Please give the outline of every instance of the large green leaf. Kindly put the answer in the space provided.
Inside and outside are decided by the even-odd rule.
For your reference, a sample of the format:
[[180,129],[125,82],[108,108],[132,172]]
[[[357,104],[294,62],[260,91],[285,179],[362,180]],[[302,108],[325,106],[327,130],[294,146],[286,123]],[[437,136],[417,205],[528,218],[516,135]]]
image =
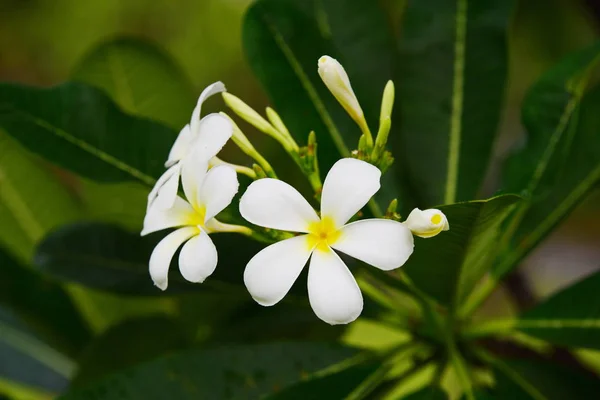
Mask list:
[[444,400],[448,399],[448,395],[440,388],[436,386],[431,386],[420,390],[405,397],[405,400]]
[[428,239],[415,238],[415,251],[403,268],[418,287],[444,304],[460,302],[486,272],[493,259],[493,251],[498,234],[498,228],[520,198],[513,195],[503,195],[486,200],[452,204],[439,207],[449,220],[450,230]]
[[31,328],[52,345],[70,355],[77,355],[89,338],[89,331],[87,326],[80,316],[74,304],[63,288],[44,277],[20,264],[4,250],[0,249],[0,304],[18,314]]
[[0,131],[0,218],[2,225],[0,232],[0,242],[22,261],[29,261],[33,253],[35,244],[51,229],[61,224],[71,222],[81,215],[81,210],[74,199],[59,182],[56,175],[52,173],[23,149],[11,138]]
[[409,0],[404,13],[400,45],[399,75],[398,80],[401,116],[401,137],[395,150],[396,156],[404,159],[421,207],[471,200],[476,197],[487,169],[500,115],[507,72],[507,51],[506,34],[513,1],[497,0],[483,2],[464,0]]
[[377,364],[372,363],[355,366],[329,374],[325,374],[291,386],[273,395],[265,398],[269,400],[303,400],[307,399],[316,400],[344,399],[370,375],[377,369]]
[[590,47],[567,57],[543,75],[528,92],[523,104],[522,113],[523,122],[527,130],[527,140],[525,146],[516,154],[510,158],[503,174],[504,189],[516,192],[526,191],[534,199],[550,186],[554,179],[543,181],[543,178],[556,177],[560,171],[571,146],[576,144],[573,139],[579,118],[579,105],[590,88],[591,75],[600,58],[600,42]]
[[[275,107],[298,140],[305,143],[307,132],[314,130],[317,134],[322,171],[326,172],[340,155],[348,157],[350,149],[355,149],[361,132],[323,84],[317,72],[317,61],[323,55],[331,55],[344,64],[374,132],[382,92],[386,81],[391,78],[391,60],[393,52],[391,47],[384,16],[377,4],[348,0],[333,2],[286,0],[260,0],[249,9],[244,22],[244,45],[250,65],[268,93]],[[356,13],[360,13],[361,18],[352,18]]]
[[600,179],[600,118],[596,112],[600,102],[600,87],[590,91],[589,85],[590,75],[600,58],[600,43],[567,58],[541,78],[528,94],[523,107],[523,119],[528,131],[527,144],[523,150],[510,159],[504,174],[505,186],[512,191],[525,191],[531,200],[521,205],[507,234],[511,235],[511,247],[503,259],[494,269],[494,274],[499,277],[510,271],[578,204]]
[[333,54],[333,44],[322,37],[317,23],[312,14],[312,0],[303,5],[294,1],[261,0],[252,5],[246,15],[243,28],[243,41],[248,60],[254,72],[265,88],[273,104],[293,134],[300,143],[304,143],[307,134],[312,130],[316,132],[322,171],[327,171],[340,155],[349,156],[349,149],[354,143],[345,141],[343,135],[354,136],[356,144],[361,133],[322,83],[317,72],[317,60],[324,54]]
[[600,297],[598,293],[600,286],[600,272],[597,272],[552,296],[541,304],[521,316],[514,327],[528,334],[556,344],[575,347],[583,347],[600,349]]
[[191,90],[191,84],[183,72],[170,56],[152,43],[132,38],[117,38],[101,43],[86,54],[76,67],[71,76],[75,80],[84,82],[105,90],[122,109],[131,114],[150,118],[164,123],[177,129],[188,123],[194,105],[194,97]]
[[118,399],[122,400],[131,399],[160,400],[170,398],[182,400],[191,399],[256,399],[274,392],[298,381],[307,375],[344,360],[355,354],[355,350],[335,345],[316,343],[295,343],[291,342],[256,345],[231,345],[214,349],[190,350],[160,359],[111,376],[83,390],[74,391],[61,398],[67,400],[87,399],[106,400]]
[[78,370],[71,383],[71,387],[81,387],[118,370],[151,360],[160,356],[178,351],[183,350],[191,344],[191,340],[186,334],[182,326],[179,322],[165,316],[156,315],[148,317],[128,320],[111,328],[93,341],[78,360]]
[[[162,236],[160,234],[142,238],[137,234],[133,234],[116,227],[103,224],[83,223],[68,226],[49,235],[38,247],[34,263],[35,267],[62,280],[78,282],[89,287],[126,294],[147,295],[162,295],[161,291],[153,286],[148,270],[148,262],[153,249]],[[219,264],[214,274],[202,285],[189,283],[183,279],[176,266],[178,257],[174,257],[169,284],[169,292],[203,290],[217,287],[224,282],[241,285],[243,268],[249,260],[259,249],[261,245],[238,235],[228,234],[211,235],[219,252]],[[227,290],[228,286],[221,289]]]
[[600,390],[600,381],[597,377],[583,371],[574,370],[564,366],[528,360],[508,360],[497,363],[495,372],[496,384],[492,392],[493,398],[517,400],[557,400],[588,399],[595,398]]
[[0,307],[0,392],[15,393],[23,393],[22,387],[26,388],[24,395],[31,390],[57,392],[64,390],[68,384],[68,379],[74,370],[75,364],[69,358],[52,348],[38,336],[22,321],[2,307]]
[[41,89],[12,84],[0,84],[0,127],[30,150],[59,165],[89,178],[105,182],[132,180],[152,185],[164,170],[163,163],[176,135],[169,128],[145,119],[132,117],[120,111],[112,101],[98,89],[79,83],[67,83],[50,89]]

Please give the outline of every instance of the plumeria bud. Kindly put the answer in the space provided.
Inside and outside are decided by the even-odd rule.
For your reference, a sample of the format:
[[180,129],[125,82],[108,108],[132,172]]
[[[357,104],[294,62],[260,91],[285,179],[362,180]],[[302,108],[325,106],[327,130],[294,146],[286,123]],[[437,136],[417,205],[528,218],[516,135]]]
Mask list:
[[270,107],[266,107],[266,113],[267,117],[272,125],[273,126],[279,131],[284,134],[288,136],[291,136],[287,128],[279,115],[275,110]]
[[330,91],[354,121],[358,124],[361,129],[366,136],[367,144],[371,147],[373,143],[372,137],[367,124],[362,110],[350,83],[347,73],[341,64],[336,60],[328,56],[322,56],[318,61],[318,73],[325,84]]
[[404,223],[412,232],[415,235],[424,238],[429,238],[435,236],[441,232],[449,230],[449,224],[445,215],[439,209],[433,209],[421,210],[417,208],[413,209]]
[[276,175],[270,164],[268,162],[254,147],[246,136],[230,117],[226,113],[221,112],[220,114],[228,118],[231,123],[233,127],[232,141],[247,155],[254,159],[262,168],[268,176],[275,178]]
[[267,175],[263,169],[257,164],[253,164],[252,167],[254,172],[256,176],[256,179],[260,179],[267,178]]
[[279,132],[280,136],[284,139],[285,143],[280,140],[281,144],[289,151],[291,150],[295,152],[299,152],[299,146],[293,138],[277,112],[273,109],[269,107],[266,107],[266,114],[269,121],[275,129]]
[[391,118],[395,96],[395,87],[393,81],[389,80],[385,86],[382,100],[380,116],[380,120],[384,120],[387,117]]
[[266,133],[273,131],[274,127],[265,119],[253,109],[244,102],[239,98],[227,92],[223,92],[222,96],[226,104],[239,116],[258,129]]
[[382,100],[380,116],[380,123],[379,128],[375,142],[375,144],[371,158],[372,162],[377,162],[381,156],[387,143],[388,137],[391,127],[391,117],[395,95],[395,88],[393,83],[390,79],[385,86]]
[[382,119],[381,119],[378,133],[377,135],[375,145],[371,157],[372,162],[377,162],[383,153],[385,149],[387,143],[388,137],[391,127],[391,118],[388,116]]
[[384,218],[396,220],[400,220],[400,215],[397,213],[398,201],[397,199],[393,199],[388,206]]

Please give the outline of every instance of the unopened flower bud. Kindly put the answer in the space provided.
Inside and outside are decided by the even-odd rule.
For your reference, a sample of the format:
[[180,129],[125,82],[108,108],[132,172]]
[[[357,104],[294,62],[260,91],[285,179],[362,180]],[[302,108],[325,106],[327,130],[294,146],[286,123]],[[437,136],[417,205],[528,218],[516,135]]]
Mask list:
[[265,119],[253,109],[244,102],[239,98],[227,92],[223,92],[222,96],[225,102],[236,114],[261,131],[268,133],[272,133],[274,130],[273,126]]
[[372,139],[370,136],[370,132],[367,134],[368,128],[363,112],[353,90],[346,72],[342,65],[336,60],[328,56],[322,56],[318,61],[318,72],[326,86],[346,111],[359,126],[364,133],[369,136],[367,139],[372,146]]
[[412,232],[415,235],[424,238],[429,238],[435,236],[441,232],[449,230],[449,224],[445,215],[439,209],[433,209],[421,210],[417,208],[413,209],[404,223]]

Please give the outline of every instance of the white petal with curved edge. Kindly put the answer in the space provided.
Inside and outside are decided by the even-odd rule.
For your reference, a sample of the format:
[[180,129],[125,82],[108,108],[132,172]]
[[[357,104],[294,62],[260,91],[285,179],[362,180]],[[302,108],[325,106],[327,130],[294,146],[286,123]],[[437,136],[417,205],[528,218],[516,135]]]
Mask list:
[[184,158],[189,151],[192,145],[194,138],[191,131],[190,125],[186,124],[182,129],[179,134],[171,149],[169,154],[168,159],[165,163],[165,167],[169,167]]
[[176,199],[178,191],[179,186],[180,174],[180,166],[181,165],[177,164],[174,166],[175,170],[172,176],[167,180],[163,186],[159,188],[155,199],[153,200],[152,207],[156,207],[160,209],[167,209],[172,207]]
[[191,122],[191,130],[194,135],[198,133],[198,129],[200,118],[201,112],[201,108],[204,101],[209,97],[215,94],[226,91],[225,85],[222,82],[218,81],[206,87],[200,95],[198,99],[197,104],[192,113]]
[[173,204],[172,208],[167,209],[163,209],[153,206],[148,210],[144,219],[143,228],[141,235],[143,236],[154,232],[173,227],[196,224],[202,221],[194,221],[197,219],[197,215],[189,203],[177,196]]
[[435,236],[441,232],[449,230],[449,224],[445,215],[439,209],[433,209],[421,210],[415,207],[411,212],[404,223],[413,233],[413,234],[423,238],[429,238]]
[[304,267],[311,253],[306,235],[301,235],[272,244],[259,252],[249,261],[244,272],[244,282],[249,292],[256,302],[264,306],[272,306],[281,300],[289,291]]
[[233,135],[233,125],[229,119],[219,114],[214,113],[206,116],[200,122],[198,135],[193,143],[194,151],[198,151],[198,156],[203,158],[210,159],[218,154],[219,152]]
[[213,273],[217,265],[218,257],[216,247],[206,232],[202,231],[184,244],[179,256],[179,268],[182,275],[186,280],[195,283],[202,283],[209,276]]
[[376,167],[364,161],[350,158],[346,158],[338,161],[334,164],[328,173],[323,186],[321,201],[321,217],[329,216],[333,219],[336,227],[340,227],[346,223],[349,219],[361,209],[380,188],[380,183],[381,171]]
[[312,222],[320,221],[315,211],[296,189],[284,182],[276,179],[264,178],[252,183],[240,199],[240,213],[248,221],[256,225],[274,229],[299,232],[308,232],[308,225]]
[[205,205],[205,222],[209,220],[215,216],[230,204],[238,190],[239,186],[235,170],[231,166],[222,165],[211,168],[204,179],[202,186],[200,187],[197,201],[199,205]]
[[[161,199],[159,203],[161,208],[168,208],[172,205],[177,194],[177,191],[181,167],[178,163],[166,170],[156,182],[148,196],[147,209],[151,208],[161,193]],[[176,185],[175,189],[172,188],[173,185]]]
[[172,232],[159,242],[153,251],[149,263],[149,271],[154,284],[162,290],[166,290],[168,283],[168,272],[171,261],[175,253],[181,245],[184,242],[199,232],[199,229],[195,227],[185,227]]
[[203,183],[208,169],[208,160],[199,157],[196,151],[194,151],[185,158],[182,162],[181,178],[184,191],[187,199],[193,206],[197,207],[198,205],[197,199],[199,190]]
[[368,219],[351,223],[340,229],[341,234],[337,241],[331,245],[335,249],[385,271],[401,267],[408,259],[414,250],[414,240],[411,231],[400,222],[383,219]]
[[332,325],[352,323],[360,314],[363,307],[363,300],[361,292],[352,274],[337,254],[330,249],[322,250],[316,249],[313,253],[310,263],[308,277],[308,293],[311,306],[316,315],[322,320]]

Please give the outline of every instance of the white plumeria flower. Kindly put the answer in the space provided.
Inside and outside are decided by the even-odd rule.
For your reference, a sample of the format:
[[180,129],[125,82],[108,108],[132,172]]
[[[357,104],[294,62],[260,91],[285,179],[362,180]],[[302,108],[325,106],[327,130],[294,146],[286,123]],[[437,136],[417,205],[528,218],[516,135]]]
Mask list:
[[180,252],[179,261],[179,268],[183,277],[190,282],[202,282],[215,270],[218,258],[216,249],[208,233],[231,231],[233,226],[218,222],[214,217],[230,204],[238,189],[238,182],[236,172],[232,167],[224,165],[215,166],[208,171],[208,160],[198,156],[201,151],[197,151],[184,158],[181,175],[184,192],[188,201],[176,195],[172,208],[163,209],[154,204],[148,209],[144,222],[142,236],[161,230],[174,227],[180,227],[165,237],[154,249],[149,262],[150,275],[156,286],[165,291],[168,285],[168,273],[171,260],[180,246],[187,241]]
[[154,205],[163,209],[167,209],[173,206],[178,190],[182,166],[181,161],[194,149],[198,148],[197,156],[209,160],[219,152],[233,134],[233,127],[230,121],[225,117],[216,113],[210,114],[200,119],[201,108],[203,103],[208,97],[226,90],[223,82],[217,82],[208,86],[200,95],[196,106],[192,114],[190,124],[186,124],[179,134],[171,149],[165,165],[168,169],[157,181],[148,197],[148,208]]
[[305,234],[278,242],[263,249],[249,261],[244,274],[244,282],[252,297],[261,305],[272,306],[281,300],[288,292],[310,258],[308,278],[308,293],[311,306],[318,317],[329,324],[344,324],[354,321],[361,313],[363,306],[362,294],[353,276],[342,260],[332,249],[337,250],[386,271],[401,267],[413,251],[413,237],[409,229],[401,223],[386,219],[368,219],[346,224],[349,219],[359,211],[380,188],[380,170],[372,165],[356,159],[347,158],[338,161],[330,170],[324,182],[321,201],[321,218],[295,188],[279,180],[266,178],[253,182],[241,198],[240,211],[243,217],[253,224],[273,229],[300,232]]
[[439,209],[433,209],[421,210],[416,208],[413,209],[404,223],[412,232],[415,235],[424,238],[429,238],[437,235],[442,231],[449,231],[449,224],[445,215]]

